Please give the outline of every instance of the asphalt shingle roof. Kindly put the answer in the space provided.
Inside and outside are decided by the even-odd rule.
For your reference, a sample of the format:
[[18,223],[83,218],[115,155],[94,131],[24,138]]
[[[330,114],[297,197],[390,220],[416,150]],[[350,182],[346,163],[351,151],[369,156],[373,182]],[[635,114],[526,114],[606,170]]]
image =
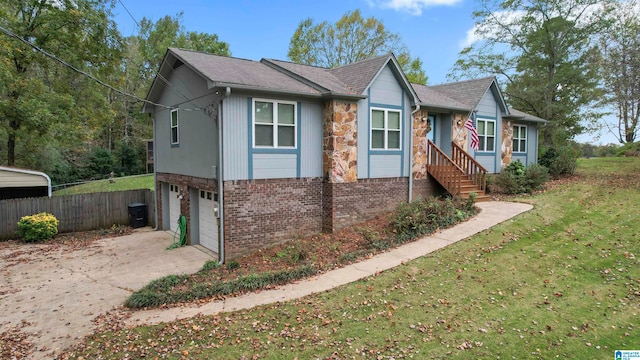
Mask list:
[[280,60],[270,59],[263,59],[262,62],[271,63],[312,82],[329,91],[336,93],[346,94],[353,93],[351,89],[330,72],[330,70],[325,68],[315,66],[299,64]]
[[430,89],[434,90],[454,99],[470,108],[475,108],[493,81],[495,81],[495,76],[456,82],[432,86],[429,86]]
[[347,85],[351,91],[358,94],[362,94],[378,73],[382,67],[389,59],[391,55],[387,54],[385,55],[376,57],[351,64],[342,66],[328,70],[329,72],[343,83]]
[[508,118],[519,119],[535,122],[547,123],[548,121],[544,119],[538,117],[512,108],[509,108],[509,115],[504,117]]
[[449,97],[443,93],[424,85],[411,83],[420,101],[421,105],[440,108],[456,110],[462,110],[471,111],[472,107],[469,106]]
[[215,55],[201,52],[171,48],[169,50],[179,59],[193,68],[209,80],[213,82],[227,84],[234,84],[268,90],[274,90],[305,94],[321,94],[318,90],[268,66],[260,62],[249,60]]

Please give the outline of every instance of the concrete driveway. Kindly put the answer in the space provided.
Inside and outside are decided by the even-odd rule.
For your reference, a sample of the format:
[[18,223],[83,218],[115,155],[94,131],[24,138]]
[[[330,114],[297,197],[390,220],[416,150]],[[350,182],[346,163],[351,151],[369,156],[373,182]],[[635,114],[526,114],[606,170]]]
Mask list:
[[130,235],[99,240],[81,249],[71,249],[63,245],[53,249],[47,245],[8,244],[0,247],[0,271],[2,275],[0,286],[0,333],[17,331],[28,334],[26,340],[34,344],[36,350],[29,357],[35,359],[49,359],[92,332],[95,326],[91,320],[123,303],[132,291],[140,288],[152,280],[170,274],[193,273],[200,269],[205,262],[212,259],[211,254],[192,246],[171,250],[165,250],[173,241],[171,233],[143,228]]

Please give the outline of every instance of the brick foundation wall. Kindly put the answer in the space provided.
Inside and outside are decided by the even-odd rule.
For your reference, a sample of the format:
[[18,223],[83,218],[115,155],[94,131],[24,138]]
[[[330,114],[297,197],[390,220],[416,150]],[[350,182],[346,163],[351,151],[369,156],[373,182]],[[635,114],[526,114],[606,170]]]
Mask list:
[[257,249],[295,239],[297,237],[319,232],[322,228],[322,178],[306,178],[304,179],[281,179],[224,181],[224,196],[225,258],[232,259],[247,254]]
[[398,203],[408,200],[408,178],[401,178],[360,179],[356,182],[348,183],[325,183],[323,187],[323,210],[324,214],[323,227],[323,232],[331,232],[372,218],[382,213],[394,210]]
[[162,188],[161,183],[166,183],[180,186],[180,195],[182,195],[182,199],[180,201],[180,211],[187,219],[187,239],[190,244],[191,217],[190,219],[190,204],[191,206],[189,187],[193,188],[207,190],[216,193],[218,192],[218,179],[208,179],[184,175],[168,173],[156,173],[156,182],[155,186],[156,190],[156,200],[158,212],[158,222],[157,226],[159,229],[163,229],[162,211],[163,207],[162,198]]
[[428,175],[423,179],[413,179],[413,188],[412,197],[415,201],[418,197],[424,199],[430,196],[438,196],[447,194],[446,190],[430,175]]

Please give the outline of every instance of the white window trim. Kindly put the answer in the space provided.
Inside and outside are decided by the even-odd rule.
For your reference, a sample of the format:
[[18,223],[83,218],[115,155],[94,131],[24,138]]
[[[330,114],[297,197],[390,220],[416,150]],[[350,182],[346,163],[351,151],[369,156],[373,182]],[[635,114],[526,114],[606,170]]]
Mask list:
[[[369,126],[369,149],[372,151],[401,151],[403,146],[402,141],[403,115],[402,110],[398,109],[393,109],[374,107],[370,107]],[[373,138],[372,134],[373,130],[384,130],[384,148],[373,148],[372,139]],[[380,128],[373,128],[373,117],[372,115],[374,110],[377,111],[384,111],[384,129]],[[399,121],[400,121],[398,130],[390,130],[388,124],[388,112],[394,112],[399,113]],[[399,134],[399,148],[388,148],[388,135],[389,131],[398,132]]]
[[[260,149],[297,149],[298,145],[297,140],[298,115],[297,102],[293,101],[288,101],[268,99],[254,98],[252,101],[252,136],[253,148]],[[273,104],[273,124],[256,123],[256,102],[267,102]],[[255,132],[256,124],[263,125],[271,125],[273,132],[273,146],[256,145],[256,136]],[[292,125],[285,124],[281,125],[278,124],[278,104],[289,104],[294,106],[294,124]],[[288,126],[294,128],[294,146],[278,146],[278,126]]]
[[[526,125],[520,125],[514,124],[513,127],[516,128],[516,127],[521,128],[525,128],[525,137],[523,138],[516,138],[514,133],[514,135],[512,141],[518,140],[518,150],[516,151],[515,147],[513,150],[514,153],[525,153],[527,152],[528,140],[527,141],[528,135],[528,129]],[[525,149],[523,150],[520,149],[520,143],[521,139],[525,141]],[[521,133],[521,130],[519,130],[518,133]]]
[[[476,118],[476,129],[478,129],[478,122],[483,121],[485,124],[485,134],[478,133],[479,138],[480,142],[480,145],[484,145],[484,147],[479,147],[483,149],[478,152],[496,152],[496,143],[497,131],[496,124],[497,126],[497,121],[493,119],[481,118]],[[487,137],[493,137],[493,150],[487,150]],[[493,125],[494,133],[492,134],[486,134],[486,132],[488,127],[487,124],[492,121]]]
[[[180,140],[179,131],[179,115],[178,110],[180,109],[172,109],[170,113],[170,137],[171,145],[175,145],[179,144]],[[173,130],[175,127],[176,131],[176,140],[174,143],[173,134]],[[176,125],[174,126],[173,123],[173,114],[176,113]]]

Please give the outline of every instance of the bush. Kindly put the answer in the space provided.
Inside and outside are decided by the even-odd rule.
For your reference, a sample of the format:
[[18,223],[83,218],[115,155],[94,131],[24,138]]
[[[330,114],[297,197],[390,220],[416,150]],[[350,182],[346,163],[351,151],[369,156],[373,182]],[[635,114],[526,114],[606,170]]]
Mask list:
[[58,228],[59,222],[55,216],[46,212],[42,212],[37,214],[29,216],[25,216],[17,223],[18,229],[18,235],[23,238],[27,242],[32,242],[43,241],[51,239],[58,233]]
[[537,164],[531,164],[526,170],[524,182],[524,186],[527,192],[531,192],[542,189],[544,184],[549,180],[549,170],[545,167],[541,165]]
[[448,198],[444,200],[439,200],[435,198],[419,199],[409,203],[402,203],[398,205],[393,223],[394,228],[400,240],[413,238],[419,236],[435,232],[438,228],[447,227],[457,223],[475,214],[477,210],[473,205],[476,196],[471,196],[469,200],[455,199]]
[[568,146],[564,146],[558,150],[556,158],[551,161],[549,168],[549,172],[552,177],[557,178],[563,175],[567,175],[569,176],[574,175],[577,165],[578,152],[574,149]]
[[492,182],[499,188],[502,193],[512,195],[532,192],[543,188],[543,184],[549,179],[549,170],[543,166],[538,164],[534,164],[526,168],[519,160],[510,163],[509,165],[504,168],[503,172],[495,176]]
[[556,150],[553,148],[551,148],[544,152],[544,153],[540,158],[538,162],[539,164],[548,168],[550,168],[553,161],[557,158],[558,154]]

